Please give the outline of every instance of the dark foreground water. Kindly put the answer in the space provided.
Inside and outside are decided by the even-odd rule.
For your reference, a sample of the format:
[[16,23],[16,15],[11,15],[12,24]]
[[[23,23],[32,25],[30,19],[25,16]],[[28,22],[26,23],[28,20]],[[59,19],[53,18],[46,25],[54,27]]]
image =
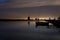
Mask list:
[[60,40],[60,35],[59,28],[54,27],[56,26],[50,25],[49,27],[47,26],[37,26],[36,28],[35,24],[36,25],[34,21],[26,22],[28,21],[0,21],[0,40]]

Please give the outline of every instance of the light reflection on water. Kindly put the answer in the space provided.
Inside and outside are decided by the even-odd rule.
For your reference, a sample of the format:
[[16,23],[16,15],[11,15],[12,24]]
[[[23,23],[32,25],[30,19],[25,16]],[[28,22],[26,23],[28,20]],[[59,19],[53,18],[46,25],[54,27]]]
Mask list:
[[[0,22],[0,35],[2,36],[3,34],[3,37],[1,37],[7,39],[7,37],[11,38],[10,37],[11,35],[12,38],[16,39],[15,38],[19,39],[16,37],[20,36],[18,37],[26,38],[24,37],[28,38],[32,37],[32,39],[38,39],[43,38],[41,39],[46,38],[44,39],[50,38],[55,39],[60,39],[60,33],[58,31],[60,30],[56,28],[52,25],[48,26],[50,27],[46,26],[40,26],[36,27],[35,24],[36,26],[35,21],[6,21],[4,22]],[[5,34],[6,38],[4,36]],[[8,36],[6,36],[7,34]],[[14,37],[12,37],[12,36],[13,36]],[[45,37],[46,36],[48,37]],[[57,37],[58,37],[59,38],[57,38]]]
[[9,21],[5,22],[0,22],[0,30],[1,28],[4,29],[15,29],[13,30],[18,29],[21,31],[21,30],[25,31],[26,29],[27,33],[29,29],[32,33],[33,30],[33,32],[37,32],[38,29],[40,31],[38,32],[45,31],[45,32],[52,31],[58,31],[56,29],[58,28],[56,28],[52,25],[48,27],[49,26],[40,26],[36,27],[35,24],[36,26],[35,21],[16,21],[10,22],[12,21],[8,22]]

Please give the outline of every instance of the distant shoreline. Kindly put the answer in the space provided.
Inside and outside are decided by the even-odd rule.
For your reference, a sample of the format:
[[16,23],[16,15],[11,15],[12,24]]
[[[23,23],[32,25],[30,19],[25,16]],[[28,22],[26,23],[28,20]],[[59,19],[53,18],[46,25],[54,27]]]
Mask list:
[[[25,19],[0,19],[0,21],[40,21],[40,20],[36,20],[30,19],[31,20]],[[43,21],[60,21],[60,20],[42,20]]]
[[0,19],[0,21],[36,21],[32,19],[31,20],[23,19],[22,19]]

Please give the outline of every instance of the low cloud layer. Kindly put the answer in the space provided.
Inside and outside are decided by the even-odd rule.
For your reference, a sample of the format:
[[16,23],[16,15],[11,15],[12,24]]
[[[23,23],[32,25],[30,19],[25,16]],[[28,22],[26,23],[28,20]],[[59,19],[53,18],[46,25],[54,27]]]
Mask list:
[[60,5],[60,0],[17,0],[13,2],[9,5],[8,3],[9,8],[10,7],[32,7],[39,6],[52,5]]
[[60,0],[11,0],[11,2],[5,3],[1,3],[0,6],[13,7],[17,8],[26,7],[31,7],[40,6],[53,5],[60,5]]

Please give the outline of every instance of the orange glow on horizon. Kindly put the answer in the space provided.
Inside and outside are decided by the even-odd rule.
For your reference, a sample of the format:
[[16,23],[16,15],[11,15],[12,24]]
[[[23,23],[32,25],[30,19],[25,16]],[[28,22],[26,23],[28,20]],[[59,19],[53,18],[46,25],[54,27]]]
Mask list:
[[38,18],[43,20],[46,19],[50,19],[48,18]]
[[[49,18],[50,17],[43,17],[39,18],[36,18],[40,20],[46,20],[44,19],[48,20]],[[23,19],[27,20],[28,18],[11,18],[14,19]],[[35,18],[29,18],[31,19],[35,20]],[[50,18],[51,19],[53,20],[55,18],[51,17],[53,18]]]

